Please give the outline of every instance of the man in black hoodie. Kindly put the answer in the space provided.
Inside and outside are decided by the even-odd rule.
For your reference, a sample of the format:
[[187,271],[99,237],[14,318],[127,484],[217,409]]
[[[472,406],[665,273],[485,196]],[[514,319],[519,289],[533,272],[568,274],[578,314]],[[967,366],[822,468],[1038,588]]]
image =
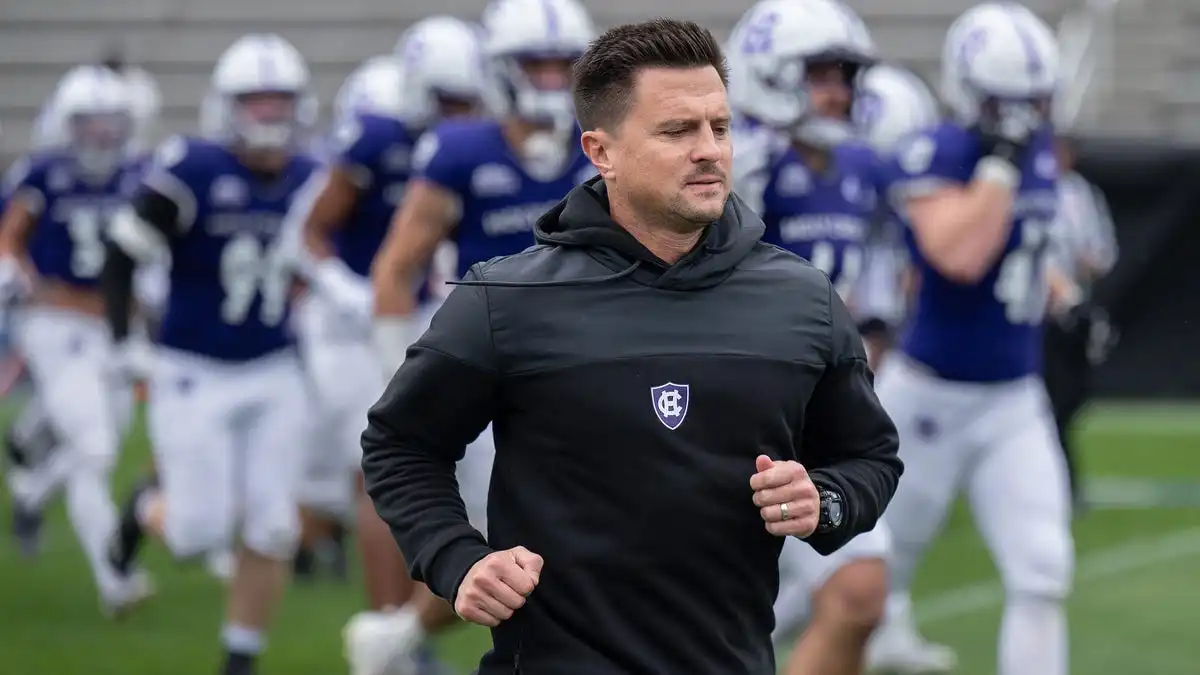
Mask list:
[[[873,527],[890,499],[901,473],[895,428],[874,395],[862,342],[847,311],[823,274],[796,256],[759,242],[763,223],[729,191],[730,140],[723,55],[710,33],[689,21],[659,20],[611,29],[575,65],[575,100],[584,149],[600,172],[538,221],[538,247],[476,266],[451,294],[369,415],[362,462],[368,491],[404,553],[414,577],[454,604],[463,619],[493,627],[494,649],[482,659],[480,675],[772,675],[775,671],[771,637],[782,536],[800,536],[824,554]],[[455,479],[455,462],[487,423],[493,423],[497,450],[490,492],[488,537],[469,526]]]

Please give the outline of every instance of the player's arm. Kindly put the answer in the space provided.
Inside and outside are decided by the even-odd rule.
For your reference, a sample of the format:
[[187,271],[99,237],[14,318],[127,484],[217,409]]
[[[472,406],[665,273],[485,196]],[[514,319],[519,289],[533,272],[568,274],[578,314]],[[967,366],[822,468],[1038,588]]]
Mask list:
[[[470,526],[455,476],[455,465],[464,455],[466,447],[492,420],[499,377],[489,324],[486,291],[482,287],[456,287],[435,315],[428,331],[412,346],[408,357],[392,378],[381,399],[368,412],[368,425],[362,436],[362,465],[366,488],[381,518],[388,524],[407,562],[413,579],[426,583],[435,594],[452,601],[460,582],[472,565],[491,552],[482,534]],[[473,269],[466,278],[479,278]]]
[[1002,157],[986,156],[980,160],[965,185],[956,179],[964,160],[951,148],[939,147],[935,135],[920,134],[909,138],[897,154],[895,162],[899,176],[890,189],[892,200],[907,217],[922,255],[939,273],[952,280],[969,284],[978,282],[992,266],[1003,251],[1012,223],[1015,192],[1020,182],[1020,171],[1010,162]]
[[440,147],[436,136],[431,132],[421,139],[413,153],[417,172],[409,184],[400,207],[396,212],[386,238],[372,265],[371,275],[375,301],[374,340],[387,369],[397,368],[404,358],[404,351],[414,338],[414,326],[419,278],[430,263],[438,245],[451,232],[459,215],[461,170],[451,153]]
[[1047,265],[1046,274],[1049,291],[1047,304],[1051,315],[1063,315],[1079,305],[1083,299],[1083,293],[1079,286],[1056,264],[1052,262]]
[[134,307],[134,277],[138,265],[162,260],[174,240],[182,236],[193,225],[196,209],[196,198],[188,186],[187,145],[183,138],[175,137],[163,143],[156,153],[155,158],[142,183],[131,196],[128,204],[117,211],[109,224],[105,265],[101,277],[101,287],[106,303],[106,314],[114,342],[121,343],[129,336],[130,320]]
[[806,411],[801,440],[810,477],[816,485],[832,488],[843,496],[843,521],[840,527],[830,532],[814,534],[805,540],[821,554],[826,555],[838,549],[857,535],[873,529],[893,496],[904,467],[897,454],[899,443],[897,430],[876,396],[864,346],[853,320],[836,291],[827,283],[831,328],[829,357],[823,375],[815,387]]
[[291,254],[295,272],[317,292],[366,320],[371,310],[371,293],[369,284],[350,269],[335,253],[331,235],[342,227],[350,216],[359,195],[359,190],[353,182],[347,184],[350,173],[345,167],[332,166],[314,174],[296,194],[283,223],[284,245]]
[[180,207],[169,197],[147,187],[142,187],[129,203],[115,213],[110,224],[105,263],[101,278],[101,287],[106,301],[106,315],[114,341],[120,343],[128,337],[135,303],[134,285],[135,273],[139,264],[150,263],[162,257],[162,251],[169,248],[169,242],[183,232],[179,222]]
[[0,259],[11,260],[19,264],[24,261],[27,255],[27,244],[29,237],[46,206],[46,192],[42,185],[41,172],[33,172],[29,159],[22,159],[11,168],[6,178],[4,187],[7,197],[0,221]]
[[1119,257],[1119,245],[1116,234],[1116,230],[1107,201],[1103,193],[1096,186],[1085,182],[1090,190],[1093,218],[1093,235],[1089,240],[1090,245],[1083,261],[1091,280],[1107,275],[1115,266]]
[[332,132],[332,156],[323,170],[313,176],[302,197],[296,199],[288,215],[286,227],[294,223],[304,248],[318,263],[334,256],[332,235],[348,222],[362,191],[370,187],[375,179],[376,170],[381,160],[381,153],[390,145],[387,141],[376,138],[368,119],[352,116],[340,121]]
[[416,309],[416,285],[420,273],[430,262],[438,245],[452,231],[457,215],[457,196],[439,184],[428,180],[416,179],[409,184],[401,207],[397,210],[386,238],[372,266],[372,280],[376,293],[376,314],[380,316],[410,316]]
[[311,190],[309,198],[298,198],[293,208],[302,219],[300,227],[302,241],[307,252],[319,262],[334,255],[332,235],[348,221],[359,196],[360,190],[349,167],[334,164],[315,174],[307,190]]

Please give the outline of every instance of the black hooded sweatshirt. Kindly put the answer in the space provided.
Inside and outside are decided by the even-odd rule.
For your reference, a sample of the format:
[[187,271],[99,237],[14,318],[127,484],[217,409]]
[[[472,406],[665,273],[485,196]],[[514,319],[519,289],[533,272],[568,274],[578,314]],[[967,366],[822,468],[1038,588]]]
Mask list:
[[[806,540],[823,555],[873,527],[889,501],[902,471],[895,428],[873,393],[872,378],[855,325],[825,275],[792,253],[759,242],[764,224],[734,196],[719,221],[707,227],[695,249],[671,266],[659,259],[610,219],[604,182],[595,179],[577,188],[535,224],[539,247],[477,265],[450,295],[370,413],[362,439],[366,485],[381,517],[389,524],[415,578],[451,602],[469,567],[492,551],[523,545],[545,559],[539,585],[515,616],[493,630],[494,649],[482,659],[480,675],[774,675],[772,604],[778,592],[778,556],[784,541],[766,531],[749,484],[758,454],[804,463],[815,482],[843,493],[846,513],[842,527]],[[488,501],[489,537],[470,527],[456,482],[454,464],[490,421],[497,451]]]

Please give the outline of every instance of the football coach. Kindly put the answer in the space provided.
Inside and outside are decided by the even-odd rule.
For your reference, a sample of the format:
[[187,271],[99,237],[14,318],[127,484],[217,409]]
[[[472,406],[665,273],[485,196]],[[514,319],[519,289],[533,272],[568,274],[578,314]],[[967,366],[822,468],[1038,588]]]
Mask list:
[[[771,637],[782,537],[799,536],[824,555],[874,526],[892,496],[902,471],[895,428],[873,393],[872,377],[855,324],[825,275],[789,252],[758,242],[765,226],[730,190],[731,141],[724,56],[712,35],[695,23],[662,19],[614,28],[597,39],[574,67],[574,98],[584,149],[600,176],[578,187],[535,224],[536,247],[475,266],[448,298],[368,416],[362,461],[368,492],[401,547],[414,579],[424,582],[469,622],[492,627],[494,648],[482,659],[480,675],[775,675]],[[456,481],[454,464],[490,421],[497,449],[490,489],[488,536],[470,527]]]

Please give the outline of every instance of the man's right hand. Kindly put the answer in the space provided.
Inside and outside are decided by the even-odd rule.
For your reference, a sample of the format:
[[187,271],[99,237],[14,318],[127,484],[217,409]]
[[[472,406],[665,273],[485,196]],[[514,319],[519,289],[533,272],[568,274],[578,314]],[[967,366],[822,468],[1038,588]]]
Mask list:
[[543,563],[542,557],[522,547],[518,547],[492,553],[475,563],[465,576],[458,590],[454,605],[455,612],[465,621],[493,628],[513,616],[514,611],[525,605],[527,597],[538,584]]
[[1044,124],[1043,116],[1034,104],[1022,101],[1000,102],[994,114],[984,115],[978,125],[982,153],[1003,158],[1018,167],[1022,165],[1031,140]]

